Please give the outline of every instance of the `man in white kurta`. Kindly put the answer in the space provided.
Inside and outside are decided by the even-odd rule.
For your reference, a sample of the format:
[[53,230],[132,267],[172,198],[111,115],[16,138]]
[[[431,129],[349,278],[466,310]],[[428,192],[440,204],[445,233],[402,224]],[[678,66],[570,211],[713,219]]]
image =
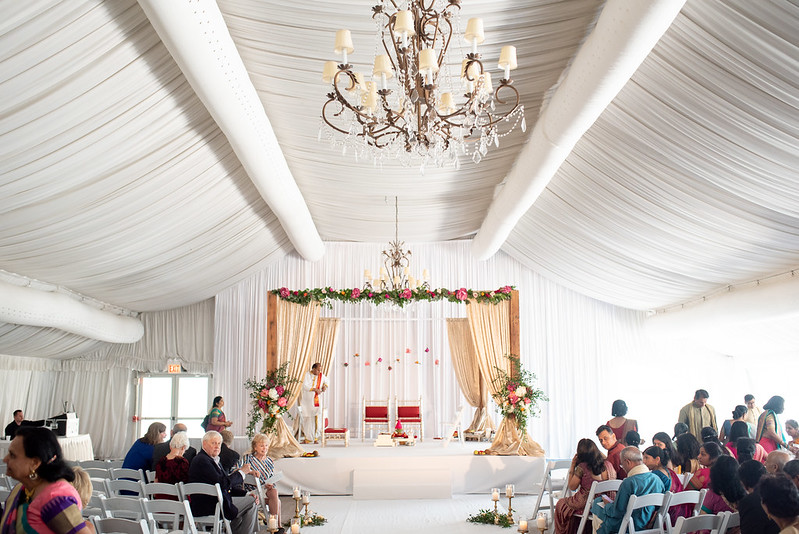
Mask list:
[[321,371],[321,364],[315,363],[311,368],[310,372],[306,373],[302,386],[300,404],[302,415],[301,420],[302,432],[304,439],[304,443],[313,442],[317,443],[323,422],[319,416],[322,416],[321,395],[328,389],[328,379]]

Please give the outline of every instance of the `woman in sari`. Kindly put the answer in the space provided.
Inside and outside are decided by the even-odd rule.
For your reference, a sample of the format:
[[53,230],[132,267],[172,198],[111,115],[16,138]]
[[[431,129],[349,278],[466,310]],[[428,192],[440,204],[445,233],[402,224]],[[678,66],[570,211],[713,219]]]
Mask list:
[[616,479],[616,473],[611,464],[607,462],[605,457],[599,450],[594,442],[589,439],[581,439],[578,443],[577,452],[574,457],[567,478],[567,483],[570,490],[574,491],[574,495],[558,500],[555,508],[554,525],[556,534],[575,534],[579,523],[574,516],[575,513],[580,513],[584,510],[590,489],[594,481]]
[[765,449],[767,453],[782,448],[788,449],[785,434],[779,421],[778,416],[784,411],[784,399],[779,396],[773,396],[763,407],[763,411],[758,420],[756,436],[756,441]]
[[[724,421],[719,432],[718,437],[720,443],[725,444],[732,440],[730,436],[731,432],[731,426],[736,422],[743,422],[749,426],[744,420],[747,413],[747,408],[743,405],[737,405],[732,412],[732,418]],[[747,437],[752,437],[754,434],[754,428],[752,425],[751,434]]]
[[55,435],[51,430],[41,427],[22,427],[17,432],[4,459],[7,476],[19,481],[7,499],[2,517],[2,534],[25,534],[33,532],[47,534],[89,533],[95,531],[90,523],[84,520],[81,514],[82,504],[77,490],[71,483],[75,478],[74,472],[64,461],[61,447]]
[[702,467],[695,472],[693,477],[687,482],[686,489],[693,490],[700,490],[708,487],[711,479],[711,469],[716,460],[723,455],[720,447],[716,443],[710,442],[702,444],[697,458]]
[[213,400],[209,415],[209,421],[205,431],[209,431],[213,430],[219,432],[233,425],[232,421],[227,421],[225,413],[221,410],[224,405],[224,400],[222,396],[216,396]]
[[633,431],[638,432],[637,421],[633,419],[627,419],[626,416],[628,409],[624,400],[618,399],[612,403],[612,414],[613,418],[608,421],[607,424],[616,436],[617,441],[624,443],[626,443],[625,438],[628,432]]
[[681,463],[681,459],[673,441],[667,433],[663,432],[657,432],[652,439],[652,444],[662,449],[666,449],[669,459],[666,466],[669,469],[673,469]]
[[678,436],[676,440],[676,448],[680,458],[680,463],[677,467],[677,474],[695,473],[701,467],[697,459],[700,449],[700,444],[696,437],[689,433],[685,433]]
[[739,464],[734,458],[727,456],[720,456],[710,469],[710,480],[709,489],[701,506],[702,514],[715,514],[726,511],[733,512],[737,511],[737,503],[748,494],[740,480],[738,473]]
[[[684,490],[681,478],[674,470],[667,467],[670,462],[668,449],[658,447],[653,445],[643,452],[643,462],[650,470],[654,474],[660,478],[664,485],[664,491],[669,491],[673,493],[677,493]],[[672,524],[676,523],[677,518],[683,516],[689,517],[692,512],[693,505],[688,504],[686,505],[676,506],[669,510],[669,514],[671,518]]]

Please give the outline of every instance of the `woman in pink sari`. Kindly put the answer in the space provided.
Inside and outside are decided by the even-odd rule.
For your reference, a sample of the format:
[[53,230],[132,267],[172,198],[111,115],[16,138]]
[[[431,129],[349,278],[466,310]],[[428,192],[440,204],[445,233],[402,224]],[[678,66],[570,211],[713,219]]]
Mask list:
[[578,443],[577,452],[573,459],[567,478],[567,483],[570,490],[574,491],[573,495],[559,500],[556,505],[554,516],[554,530],[556,534],[575,534],[579,523],[574,516],[575,513],[581,513],[584,509],[590,489],[594,481],[610,480],[616,478],[615,470],[591,439],[581,439]]
[[779,396],[773,396],[763,407],[763,411],[758,420],[756,439],[759,444],[765,449],[767,453],[781,448],[788,449],[785,434],[777,416],[784,411],[784,399]]

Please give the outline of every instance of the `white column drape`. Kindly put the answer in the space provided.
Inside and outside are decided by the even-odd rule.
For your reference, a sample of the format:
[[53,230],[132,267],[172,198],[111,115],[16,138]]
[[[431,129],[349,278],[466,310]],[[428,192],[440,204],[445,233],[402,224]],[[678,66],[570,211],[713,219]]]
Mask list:
[[446,320],[449,344],[452,358],[453,370],[461,390],[466,400],[475,410],[473,419],[467,429],[472,432],[486,431],[490,433],[497,429],[487,411],[488,399],[488,390],[481,372],[469,326],[468,319],[450,318]]

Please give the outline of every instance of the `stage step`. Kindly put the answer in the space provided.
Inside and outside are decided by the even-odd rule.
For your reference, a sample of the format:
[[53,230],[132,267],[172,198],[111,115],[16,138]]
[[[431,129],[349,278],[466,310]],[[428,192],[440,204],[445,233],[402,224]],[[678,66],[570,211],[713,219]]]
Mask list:
[[452,475],[450,469],[353,469],[353,498],[359,500],[408,499],[452,499]]

